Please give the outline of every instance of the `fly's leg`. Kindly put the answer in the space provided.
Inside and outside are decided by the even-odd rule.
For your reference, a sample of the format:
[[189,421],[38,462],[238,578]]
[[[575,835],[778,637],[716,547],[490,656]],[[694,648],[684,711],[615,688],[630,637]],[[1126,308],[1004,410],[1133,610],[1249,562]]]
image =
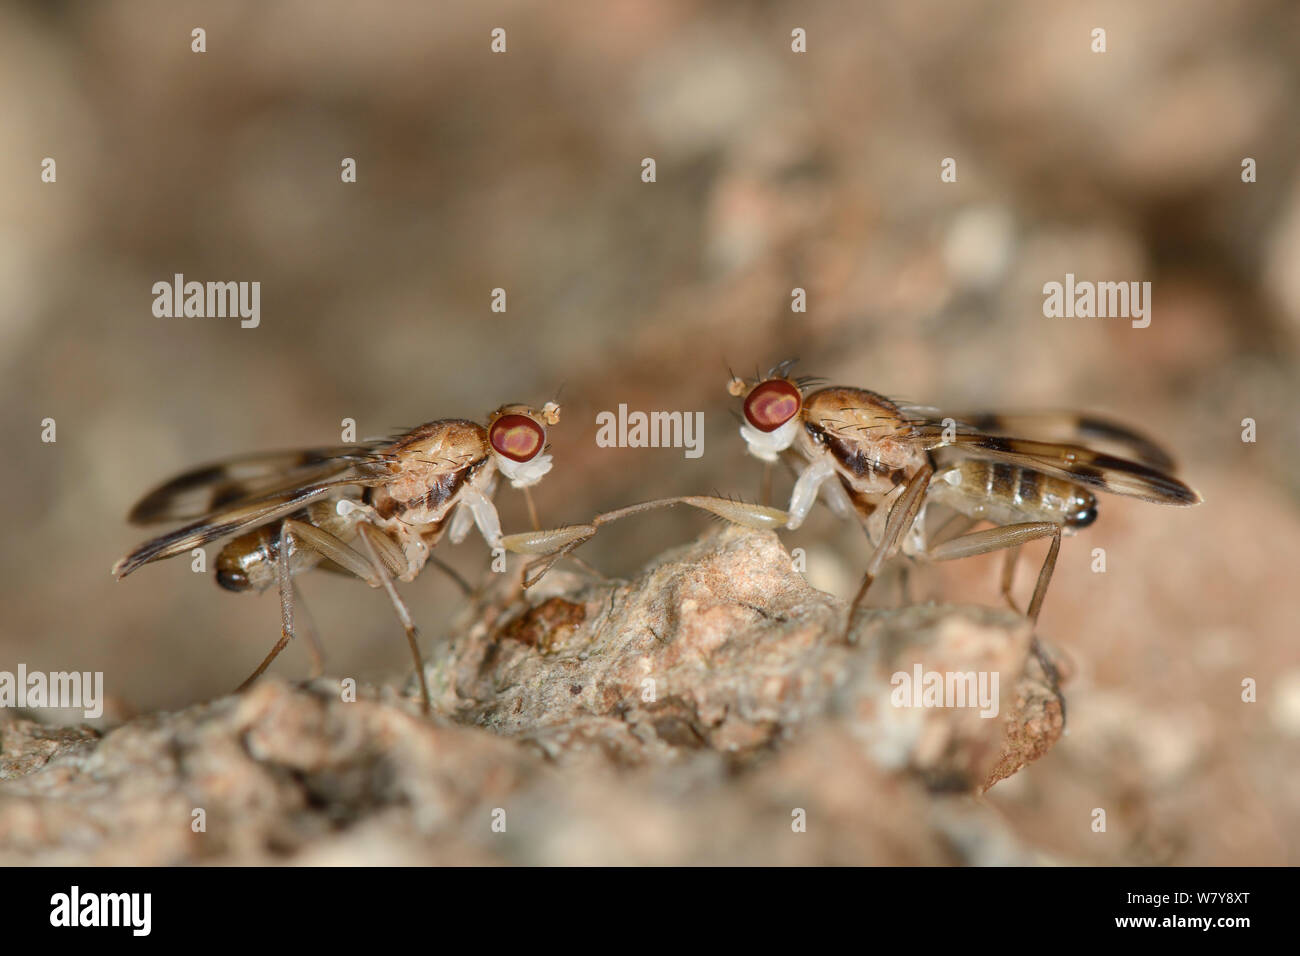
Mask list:
[[645,503],[647,511],[649,506],[666,506],[681,503],[709,512],[732,523],[757,530],[776,530],[786,527],[790,517],[788,512],[768,506],[709,496],[682,496],[684,497]]
[[452,580],[462,592],[464,596],[469,597],[474,594],[474,589],[463,576],[448,564],[430,553],[428,562]]
[[307,523],[291,519],[284,523],[294,535],[297,540],[316,551],[325,558],[363,580],[373,588],[381,585],[370,562],[346,543],[333,534]]
[[[963,534],[979,522],[978,518],[956,513],[940,524],[933,534],[928,537],[932,544],[951,539]],[[913,589],[915,579],[916,561],[908,560],[898,563],[898,581],[901,607],[916,604],[916,596]],[[859,523],[863,530],[868,532],[868,541],[871,541],[866,516]],[[919,560],[926,560],[923,555]]]
[[280,526],[277,570],[282,618],[282,633],[280,639],[253,673],[236,689],[237,693],[244,690],[260,677],[294,637],[294,590],[290,570],[291,551],[298,547],[311,548],[325,557],[377,587],[380,583],[364,559],[338,538],[310,524],[287,518]]
[[421,692],[423,713],[429,714],[433,708],[424,671],[423,661],[418,646],[418,633],[407,607],[398,595],[392,582],[392,573],[405,565],[405,557],[397,543],[364,520],[357,525],[359,537],[368,554],[364,557],[339,538],[310,524],[294,521],[286,522],[293,531],[324,556],[359,577],[372,587],[381,587],[385,590],[404,629],[412,655]]
[[850,607],[844,638],[849,639],[854,619],[872,584],[884,563],[894,552],[902,536],[915,521],[934,470],[932,464],[926,463],[910,478],[899,498],[890,509],[881,538],[865,570],[862,583]]
[[[532,526],[534,532],[541,532],[542,530],[530,487],[524,487],[523,490]],[[590,564],[566,551],[567,556],[577,565],[598,579],[602,580],[606,577]]]
[[[471,597],[476,589],[453,567],[430,552],[426,562],[448,577],[466,597]],[[398,576],[407,565],[405,557],[400,548],[385,535],[379,544],[389,543],[392,547],[381,549],[381,556],[392,573]],[[320,570],[351,576],[358,576],[356,569],[340,566],[322,565]],[[362,568],[369,572],[370,568],[369,562],[358,554]],[[376,588],[381,586],[376,578],[373,582],[367,579],[367,583]]]
[[710,496],[678,496],[634,504],[597,515],[591,522],[596,527],[630,516],[681,504],[685,504],[711,513],[730,522],[758,530],[773,530],[784,527],[788,518],[788,513],[774,508],[735,500]]
[[376,538],[383,537],[382,533],[363,520],[358,526],[360,539],[366,547],[373,571],[373,576],[378,578],[378,582],[385,590],[404,629],[415,666],[422,699],[422,710],[426,715],[432,712],[432,703],[424,671],[423,661],[418,646],[418,633],[408,609],[395,590],[389,570],[379,555],[375,543]]
[[[978,522],[978,518],[957,513],[941,525],[931,538],[930,551],[941,544],[965,534],[970,528]],[[1009,606],[1016,614],[1023,614],[1012,593],[1015,573],[1021,552],[1020,546],[1007,549],[1001,576],[1001,593]]]
[[1046,558],[1043,565],[1040,569],[1039,577],[1026,615],[1032,623],[1036,624],[1046,592],[1052,576],[1059,553],[1061,534],[1059,526],[1055,532]]
[[927,537],[931,543],[931,547],[939,543],[956,537],[964,533],[977,523],[978,519],[960,513],[956,513],[937,528],[933,535]]
[[583,559],[571,553],[566,556],[582,569],[599,581],[607,580],[607,576]]
[[815,503],[820,489],[827,481],[835,478],[836,472],[835,459],[829,454],[822,454],[800,471],[793,488],[785,527],[791,530],[799,528],[807,517]]
[[323,649],[318,638],[314,620],[307,605],[301,601],[295,585],[291,584],[294,589],[294,600],[295,608],[306,621],[306,627],[302,630],[305,635],[309,654],[311,658],[311,664],[307,679],[313,680],[322,676],[325,669],[324,654]]
[[770,530],[784,527],[788,519],[788,513],[774,508],[709,496],[681,496],[638,503],[597,515],[589,524],[568,526],[552,530],[528,532],[506,536],[500,539],[501,545],[511,552],[544,556],[528,566],[525,572],[524,587],[532,586],[560,559],[587,541],[604,525],[626,517],[680,504],[684,504],[704,510],[734,523],[760,530]]
[[513,553],[541,556],[538,560],[529,563],[524,570],[523,586],[527,588],[536,583],[559,560],[593,536],[597,529],[594,525],[574,525],[555,529],[527,532],[503,536],[499,540],[500,546]]
[[1028,542],[1050,536],[1052,540],[1047,556],[1041,568],[1032,598],[1025,615],[1031,622],[1036,623],[1058,556],[1061,537],[1061,525],[1049,522],[1026,522],[969,533],[930,548],[926,556],[933,561],[951,560],[1006,549],[1018,549]]
[[551,530],[528,532],[501,537],[501,545],[510,551],[523,554],[542,555],[539,559],[526,566],[523,581],[524,588],[533,586],[562,558],[567,556],[596,534],[601,525],[633,514],[678,503],[682,499],[664,499],[630,506],[597,515],[588,525],[573,525]]
[[393,553],[396,546],[388,539],[386,547],[375,539],[387,538],[364,521],[358,524],[359,536],[368,553],[368,560],[335,535],[305,522],[290,519],[282,522],[280,534],[280,549],[277,567],[282,609],[282,636],[268,656],[238,690],[243,690],[261,675],[293,637],[293,601],[289,562],[290,552],[295,545],[309,548],[375,587],[384,587],[405,630],[416,666],[421,689],[423,710],[428,714],[432,707],[417,642],[417,633],[408,611],[393,587],[388,564],[398,559]]
[[1020,545],[1007,550],[1004,560],[1001,578],[1001,593],[1012,610],[1018,614],[1022,613],[1012,594],[1015,571],[1021,551]]
[[910,562],[904,562],[899,568],[899,585],[901,600],[903,606],[911,606],[914,602],[912,597],[911,578],[912,575]]
[[533,530],[538,531],[542,530],[533,498],[530,487],[523,487],[523,491]]
[[279,540],[279,551],[277,559],[277,572],[282,620],[282,631],[279,639],[272,649],[250,676],[236,688],[236,693],[242,692],[264,673],[269,666],[288,644],[293,636],[293,588],[290,575],[289,554],[293,539],[289,520],[280,525]]

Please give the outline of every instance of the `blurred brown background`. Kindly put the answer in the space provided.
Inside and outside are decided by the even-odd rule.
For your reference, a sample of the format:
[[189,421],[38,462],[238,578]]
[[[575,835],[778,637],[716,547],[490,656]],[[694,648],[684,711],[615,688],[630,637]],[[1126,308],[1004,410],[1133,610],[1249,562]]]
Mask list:
[[[231,689],[278,636],[276,598],[225,594],[178,559],[114,584],[108,567],[145,535],[123,521],[136,496],[180,469],[235,453],[336,442],[345,416],[367,437],[448,415],[479,418],[504,401],[544,402],[563,384],[564,421],[551,432],[556,468],[537,491],[544,522],[558,525],[645,497],[714,490],[753,497],[759,472],[736,433],[726,375],[798,355],[802,372],[951,408],[1086,408],[1141,425],[1173,449],[1207,503],[1184,511],[1107,498],[1097,524],[1065,544],[1039,632],[1073,661],[1068,736],[1047,757],[988,794],[1020,835],[1051,853],[1086,862],[1277,863],[1300,861],[1300,671],[1293,586],[1299,555],[1296,356],[1300,340],[1300,9],[1290,2],[734,4],[630,1],[555,4],[34,2],[0,5],[0,376],[6,448],[0,479],[6,510],[0,668],[104,670],[115,714],[181,706]],[[407,667],[406,649],[383,596],[330,576],[301,583],[333,673],[375,677]],[[619,405],[706,412],[705,454],[596,448],[595,414]],[[261,281],[261,327],[244,331],[234,319],[155,319],[151,285],[180,271],[189,279]],[[1152,281],[1153,321],[1044,318],[1042,285],[1070,271],[1081,279]],[[617,526],[582,553],[607,573],[624,573],[708,526],[699,515],[672,514]],[[809,549],[810,578],[844,594],[867,555],[861,535],[822,510],[786,544]],[[925,596],[996,604],[996,556],[923,573]],[[433,653],[461,599],[432,571],[404,591]],[[486,569],[486,548],[477,538],[444,556],[469,575]],[[507,531],[527,522],[518,494],[499,496]],[[282,674],[305,675],[307,655],[295,647],[275,665]],[[1094,806],[1114,807],[1109,835],[1089,832]],[[489,52],[491,28],[507,29],[508,54]],[[58,420],[58,444],[38,440],[43,417]],[[340,183],[341,158],[357,159],[358,183]],[[1259,681],[1259,703],[1239,701],[1244,677]],[[1107,549],[1108,573],[1091,573],[1091,548]],[[808,313],[789,311],[794,286],[808,290]],[[807,29],[808,53],[790,52],[792,28]],[[1258,420],[1258,443],[1241,443],[1242,418]],[[940,183],[942,158],[957,159],[958,182]],[[1106,28],[1108,53],[1090,52],[1092,28]],[[509,292],[505,316],[488,309],[496,286]],[[57,159],[58,183],[40,183],[45,156]],[[190,52],[192,28],[207,29],[207,53]],[[1258,161],[1258,183],[1242,184],[1242,158]],[[657,159],[657,183],[640,182],[644,156]]]

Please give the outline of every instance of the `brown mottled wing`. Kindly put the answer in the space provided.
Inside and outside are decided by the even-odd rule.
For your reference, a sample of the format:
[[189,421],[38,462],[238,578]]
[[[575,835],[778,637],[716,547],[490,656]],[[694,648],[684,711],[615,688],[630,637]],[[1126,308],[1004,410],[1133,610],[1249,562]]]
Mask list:
[[336,493],[339,488],[358,483],[354,478],[306,486],[288,493],[252,500],[243,500],[207,515],[196,521],[144,543],[118,561],[111,571],[120,580],[145,564],[182,554],[216,540],[249,531],[267,523],[294,513],[312,502]]
[[1159,469],[1143,463],[1131,461],[1077,445],[1053,443],[991,435],[976,431],[959,429],[951,441],[944,442],[944,425],[931,422],[913,424],[911,437],[929,450],[940,451],[947,449],[964,456],[1002,461],[1065,479],[1096,490],[1164,504],[1191,505],[1201,502],[1199,494],[1179,480]]
[[953,419],[983,433],[1007,437],[1020,436],[1051,443],[1081,444],[1096,450],[1102,450],[1161,471],[1172,473],[1176,471],[1176,465],[1171,455],[1151,439],[1127,426],[1099,416],[1067,411],[1013,413],[979,412],[951,415]]
[[381,443],[360,443],[294,451],[246,455],[198,467],[175,477],[149,492],[134,505],[127,518],[137,525],[196,519],[238,502],[268,498],[334,478],[368,460]]

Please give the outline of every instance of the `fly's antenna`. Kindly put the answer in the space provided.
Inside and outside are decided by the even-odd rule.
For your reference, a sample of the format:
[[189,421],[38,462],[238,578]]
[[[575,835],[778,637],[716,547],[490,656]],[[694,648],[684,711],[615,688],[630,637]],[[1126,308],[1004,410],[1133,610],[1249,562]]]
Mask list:
[[731,367],[727,364],[728,379],[727,390],[730,395],[738,397],[745,391],[746,383],[732,371]]
[[787,377],[789,370],[798,363],[799,359],[796,357],[783,360],[771,369],[769,373],[769,377]]

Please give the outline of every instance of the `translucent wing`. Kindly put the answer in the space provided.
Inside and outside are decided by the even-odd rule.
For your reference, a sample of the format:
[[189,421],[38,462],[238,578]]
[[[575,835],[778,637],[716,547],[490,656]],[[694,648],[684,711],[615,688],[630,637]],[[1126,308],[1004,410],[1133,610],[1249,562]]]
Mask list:
[[1072,481],[1093,489],[1164,504],[1191,505],[1201,502],[1199,494],[1176,478],[1149,464],[1132,461],[1078,445],[1005,437],[959,427],[954,436],[946,436],[942,423],[932,421],[912,424],[910,439],[922,443],[927,449],[942,453],[944,449],[968,457],[977,457],[1006,462]]
[[145,564],[182,554],[216,540],[249,531],[277,519],[290,515],[315,501],[338,493],[341,489],[358,483],[355,477],[311,485],[287,493],[274,495],[262,499],[240,500],[173,531],[144,543],[118,561],[111,571],[120,580]]
[[376,442],[241,456],[198,467],[175,477],[149,492],[134,505],[127,518],[133,524],[148,524],[195,519],[242,501],[252,501],[290,492],[331,479],[374,459],[374,453],[383,443]]
[[[1170,473],[1177,469],[1172,456],[1151,439],[1127,426],[1099,416],[1067,411],[1021,413],[975,412],[967,414],[952,414],[952,418],[982,433],[1009,437],[1016,436],[1052,443],[1079,444]],[[934,418],[933,410],[927,409],[927,418]]]

